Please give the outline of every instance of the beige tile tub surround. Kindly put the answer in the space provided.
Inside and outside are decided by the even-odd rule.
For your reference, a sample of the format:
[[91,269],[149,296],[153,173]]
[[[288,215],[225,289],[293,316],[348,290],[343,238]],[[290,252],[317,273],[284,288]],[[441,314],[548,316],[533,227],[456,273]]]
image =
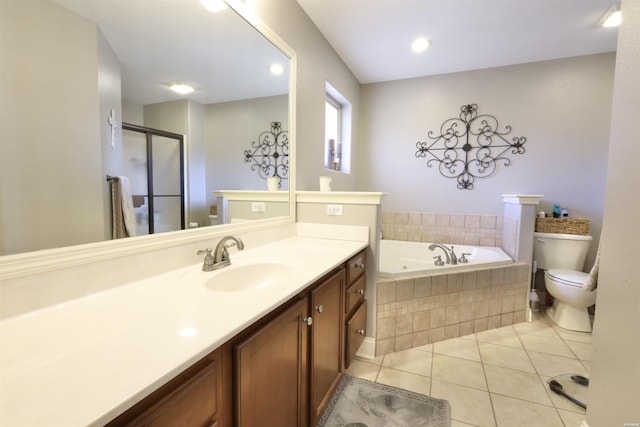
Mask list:
[[382,234],[384,239],[407,241],[415,241],[435,243],[502,247],[504,217],[492,215],[472,215],[416,212],[382,212]]
[[[382,355],[424,345],[514,324],[525,321],[525,310],[527,302],[528,276],[528,264],[515,264],[505,267],[466,272],[398,280],[378,279],[377,297],[376,355]],[[540,340],[531,340],[530,346],[540,345]]]

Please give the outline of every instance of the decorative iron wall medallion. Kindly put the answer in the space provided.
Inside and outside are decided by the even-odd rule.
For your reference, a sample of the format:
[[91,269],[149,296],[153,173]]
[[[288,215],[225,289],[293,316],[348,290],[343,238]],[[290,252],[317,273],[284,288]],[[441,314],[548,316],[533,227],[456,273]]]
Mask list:
[[509,151],[513,154],[522,154],[526,151],[523,146],[526,141],[526,137],[513,137],[510,142],[505,138],[511,131],[511,127],[507,126],[501,131],[497,120],[494,116],[487,114],[478,115],[476,104],[462,105],[459,118],[450,118],[442,123],[439,135],[433,137],[433,131],[429,131],[427,136],[432,141],[416,143],[417,150],[415,154],[416,158],[430,158],[427,162],[428,168],[437,163],[440,173],[445,177],[457,179],[457,188],[469,190],[473,189],[475,178],[488,178],[495,173],[498,161],[508,167],[512,161],[507,157]]
[[258,140],[251,143],[253,150],[244,150],[244,161],[247,163],[252,163],[251,170],[257,170],[263,179],[276,176],[287,180],[289,167],[288,163],[289,149],[288,131],[281,131],[281,122],[271,122],[271,129],[260,133]]

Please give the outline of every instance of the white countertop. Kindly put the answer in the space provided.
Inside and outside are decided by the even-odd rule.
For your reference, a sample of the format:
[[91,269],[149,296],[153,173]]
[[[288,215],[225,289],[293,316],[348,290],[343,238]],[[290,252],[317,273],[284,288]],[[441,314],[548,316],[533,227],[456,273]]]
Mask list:
[[[295,272],[285,284],[266,289],[242,292],[213,292],[201,284],[179,279],[187,273],[201,268],[201,263],[45,309],[0,321],[0,426],[17,427],[28,426],[41,427],[103,425],[260,318],[280,305],[367,245],[363,242],[293,237],[241,252],[230,249],[231,261],[245,262],[252,258],[271,258],[295,266]],[[188,328],[197,331],[193,336],[183,336],[178,333]]]

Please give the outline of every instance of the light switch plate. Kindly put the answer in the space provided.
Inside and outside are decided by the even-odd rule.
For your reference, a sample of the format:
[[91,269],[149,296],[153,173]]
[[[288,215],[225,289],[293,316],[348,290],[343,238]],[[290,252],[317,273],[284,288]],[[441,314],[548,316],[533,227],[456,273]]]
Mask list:
[[265,212],[265,203],[263,202],[252,202],[251,208],[252,210],[252,212]]
[[329,204],[327,206],[327,214],[331,216],[339,216],[343,215],[343,205],[339,205]]

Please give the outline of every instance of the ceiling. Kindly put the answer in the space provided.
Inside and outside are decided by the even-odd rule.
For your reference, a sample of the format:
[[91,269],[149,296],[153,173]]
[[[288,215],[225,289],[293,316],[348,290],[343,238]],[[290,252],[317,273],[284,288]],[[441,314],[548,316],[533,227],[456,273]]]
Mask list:
[[[617,29],[598,27],[598,22],[617,0],[297,0],[301,6],[361,83],[371,83],[615,51],[617,40]],[[195,84],[197,91],[187,97],[205,104],[288,93],[288,70],[277,78],[265,72],[269,64],[276,62],[288,63],[288,59],[231,10],[216,14],[207,13],[197,0],[52,0],[96,22],[121,63],[123,92],[128,100],[141,104],[169,101],[183,97],[167,90],[167,82],[178,81]],[[410,44],[419,35],[432,40],[432,46],[421,54],[411,53]]]
[[[52,0],[57,4],[96,23],[120,63],[123,97],[128,101],[143,105],[182,99],[184,95],[175,94],[167,88],[170,82],[183,82],[194,86],[195,91],[185,97],[205,104],[286,94],[289,87],[289,59],[255,29],[230,8],[216,13],[210,13],[201,5],[199,0]],[[275,76],[268,72],[268,66],[277,62],[286,68],[283,74]]]
[[[598,27],[598,21],[614,5],[616,0],[297,0],[301,6],[361,83],[371,83],[525,63],[616,51],[618,29]],[[432,45],[422,54],[411,53],[410,45],[419,35],[431,39]]]

